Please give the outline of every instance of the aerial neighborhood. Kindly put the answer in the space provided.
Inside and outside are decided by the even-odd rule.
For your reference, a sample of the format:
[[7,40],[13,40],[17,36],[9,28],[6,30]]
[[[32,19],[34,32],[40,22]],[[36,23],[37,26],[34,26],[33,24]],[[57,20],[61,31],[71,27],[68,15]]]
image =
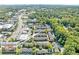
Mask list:
[[29,12],[25,13],[26,9],[21,9],[23,10],[19,10],[16,14],[15,12],[15,15],[10,18],[10,20],[6,21],[6,22],[2,20],[0,20],[0,31],[1,29],[0,34],[0,42],[1,40],[0,45],[1,48],[0,48],[2,51],[0,53],[5,54],[32,54],[30,55],[34,54],[39,55],[52,54],[58,52],[56,53],[60,52],[60,51],[59,47],[56,47],[55,49],[53,42],[55,42],[54,40],[55,38],[54,33],[53,33],[51,28],[50,25],[46,24],[41,24],[36,18],[32,19],[28,18],[28,17],[33,11],[29,14],[27,13]]
[[[78,43],[79,41],[77,40],[78,36],[78,34],[79,32],[74,34],[75,31],[76,33],[76,29],[78,32],[78,28],[74,26],[79,26],[77,22],[75,21],[73,19],[73,24],[71,21],[69,24],[70,19],[69,18],[71,17],[72,19],[75,11],[75,8],[72,12],[71,11],[71,8],[63,9],[65,8],[58,8],[58,9],[50,7],[44,6],[39,7],[37,6],[21,7],[9,7],[11,6],[8,7],[4,9],[0,10],[0,55],[6,55],[4,54],[11,55],[61,55],[74,54],[74,53],[78,54],[79,51],[78,46],[79,48]],[[69,12],[73,13],[72,14],[72,16],[71,16],[67,16],[71,14],[67,13]],[[77,19],[78,15],[77,14],[77,17],[75,16],[74,15],[75,19]],[[73,44],[71,43],[69,42],[73,42]],[[73,47],[76,46],[76,48]],[[68,14],[66,15],[63,14]],[[64,19],[69,19],[67,20]],[[71,52],[74,51],[73,53]],[[74,23],[76,22],[76,24]],[[72,32],[73,30],[74,32]]]

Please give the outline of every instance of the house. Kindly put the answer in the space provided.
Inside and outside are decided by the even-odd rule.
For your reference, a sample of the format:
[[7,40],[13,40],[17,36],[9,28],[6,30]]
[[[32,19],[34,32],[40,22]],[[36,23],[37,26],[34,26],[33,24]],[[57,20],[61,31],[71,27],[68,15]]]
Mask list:
[[38,51],[35,53],[38,55],[44,55],[49,54],[48,50],[47,49],[43,49]]
[[17,39],[19,41],[26,41],[30,39],[29,35],[30,36],[31,35],[31,31],[27,26],[23,26],[23,27],[20,33],[18,34]]
[[33,32],[36,34],[36,33],[40,33],[45,34],[46,32],[44,30],[40,29],[37,30],[37,29]]
[[35,43],[37,44],[35,45],[42,46],[40,47],[44,46],[48,46],[49,42],[47,41],[40,41],[42,42],[39,41]]
[[44,25],[38,25],[34,27],[36,27],[36,29],[46,29],[48,28]]
[[31,33],[31,29],[29,29],[29,28],[25,26],[25,27],[22,32],[22,34],[26,34],[30,35]]
[[22,19],[28,19],[28,16],[27,15],[23,15]]
[[14,20],[12,17],[9,21],[8,19],[8,23],[13,24],[15,25],[17,21],[18,20]]
[[16,53],[16,48],[19,43],[20,42],[0,42],[2,49],[2,53],[4,54],[9,53],[14,54],[12,53]]
[[3,27],[3,29],[7,29],[8,31],[8,29],[12,28],[13,24],[4,24]]
[[28,21],[27,19],[27,24],[32,23],[30,24],[35,24],[39,22],[35,19],[29,19]]
[[29,28],[31,28],[35,26],[35,25],[39,23],[38,22],[36,19],[30,19],[28,20],[27,20],[26,24],[27,24]]
[[28,34],[22,34],[16,39],[20,41],[28,40],[29,38]]
[[34,36],[34,40],[37,41],[47,41],[48,39],[47,34],[43,34],[39,33],[38,34]]
[[3,23],[5,24],[0,24],[0,29],[1,29],[5,31],[10,31],[13,27],[14,25],[10,23]]
[[31,55],[32,53],[32,48],[22,48],[22,53],[20,54]]
[[38,34],[33,37],[47,37],[47,34],[40,33],[36,33]]
[[29,28],[33,28],[34,24],[30,23],[27,24]]
[[48,38],[46,37],[36,37],[35,36],[34,41],[48,41]]

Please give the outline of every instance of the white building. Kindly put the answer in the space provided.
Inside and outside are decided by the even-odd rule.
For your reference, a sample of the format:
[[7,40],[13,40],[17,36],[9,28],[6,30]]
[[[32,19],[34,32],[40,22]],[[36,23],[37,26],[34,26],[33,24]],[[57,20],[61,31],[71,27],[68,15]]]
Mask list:
[[9,29],[14,25],[12,24],[4,24],[3,27],[3,29]]
[[21,34],[17,40],[23,41],[24,40],[29,40],[29,36],[26,34]]

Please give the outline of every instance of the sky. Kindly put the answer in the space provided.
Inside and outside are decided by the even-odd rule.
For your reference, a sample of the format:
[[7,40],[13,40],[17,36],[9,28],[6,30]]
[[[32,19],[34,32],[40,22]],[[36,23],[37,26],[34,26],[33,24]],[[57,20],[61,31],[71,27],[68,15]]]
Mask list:
[[63,5],[79,5],[79,0],[0,0],[0,5],[7,5],[20,4],[49,4],[56,5],[54,4]]

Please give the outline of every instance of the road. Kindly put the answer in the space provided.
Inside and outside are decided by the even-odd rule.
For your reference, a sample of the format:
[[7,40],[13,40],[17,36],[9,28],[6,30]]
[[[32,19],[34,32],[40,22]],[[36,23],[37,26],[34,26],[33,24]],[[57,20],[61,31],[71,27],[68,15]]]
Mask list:
[[23,24],[23,23],[21,18],[23,14],[20,14],[18,17],[18,25],[16,29],[9,38],[16,38],[20,32],[22,28]]

